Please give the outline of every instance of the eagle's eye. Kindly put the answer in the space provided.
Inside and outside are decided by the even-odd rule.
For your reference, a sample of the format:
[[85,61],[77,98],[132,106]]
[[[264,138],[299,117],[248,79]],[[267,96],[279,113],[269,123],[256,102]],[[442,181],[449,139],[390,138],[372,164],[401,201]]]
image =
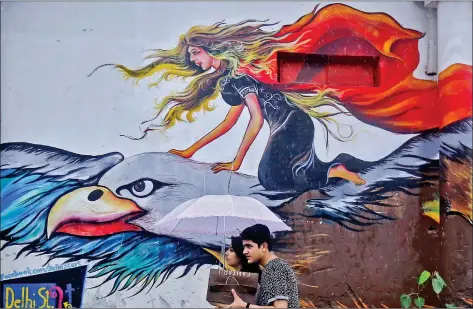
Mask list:
[[[145,190],[147,187],[146,185],[148,184],[148,189],[149,191],[151,186],[152,188],[152,183],[148,180],[141,181],[141,180],[134,183],[133,188],[134,192],[141,192],[139,193],[145,192]],[[145,194],[147,193],[142,193]]]
[[116,190],[117,194],[122,195],[121,192],[122,190],[126,190],[136,197],[143,198],[148,196],[152,194],[157,190],[161,188],[170,185],[153,179],[148,178],[144,178],[135,181],[131,183],[120,187]]

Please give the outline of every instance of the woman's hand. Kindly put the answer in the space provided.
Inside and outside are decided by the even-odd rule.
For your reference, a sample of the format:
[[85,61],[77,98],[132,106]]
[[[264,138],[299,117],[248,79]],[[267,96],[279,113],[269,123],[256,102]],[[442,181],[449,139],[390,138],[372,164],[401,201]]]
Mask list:
[[194,152],[188,149],[184,150],[180,150],[172,149],[168,152],[177,155],[184,158],[191,158],[193,156]]
[[223,170],[236,171],[241,167],[241,163],[234,161],[230,162],[224,163],[216,163],[211,166],[212,171],[215,173],[217,173]]
[[194,154],[196,152],[203,147],[221,136],[229,131],[236,123],[242,112],[244,108],[243,104],[231,107],[224,121],[222,122],[210,132],[206,135],[196,142],[186,150],[180,150],[172,149],[168,152],[180,156],[184,158],[191,158]]
[[232,162],[222,163],[218,163],[214,164],[211,168],[214,173],[217,173],[223,170],[235,171],[239,169],[244,159],[249,148],[257,136],[261,129],[264,123],[264,119],[262,115],[262,111],[259,105],[257,96],[253,93],[249,93],[245,99],[245,103],[249,110],[250,114],[250,120],[246,131],[235,158]]

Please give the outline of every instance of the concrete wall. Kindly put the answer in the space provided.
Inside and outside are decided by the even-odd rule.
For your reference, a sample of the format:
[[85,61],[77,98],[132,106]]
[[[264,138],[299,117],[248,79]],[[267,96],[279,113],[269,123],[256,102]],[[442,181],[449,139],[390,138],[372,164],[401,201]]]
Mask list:
[[[230,108],[219,94],[213,101],[214,111],[196,113],[197,120],[191,123],[179,122],[164,133],[152,130],[144,139],[134,140],[124,136],[140,136],[140,123],[156,114],[155,104],[171,93],[184,90],[190,81],[177,80],[161,82],[158,87],[147,87],[160,76],[153,75],[136,85],[133,78],[124,81],[121,73],[112,66],[102,68],[88,76],[97,66],[109,63],[138,68],[150,61],[142,61],[150,49],[174,49],[180,36],[196,25],[210,25],[223,20],[232,25],[248,18],[281,23],[268,27],[275,31],[311,12],[316,2],[282,3],[146,3],[6,3],[2,3],[1,17],[1,107],[2,179],[1,272],[2,306],[28,306],[20,288],[29,288],[29,297],[39,307],[46,298],[54,306],[56,285],[64,292],[63,302],[83,307],[211,307],[206,301],[208,270],[219,262],[203,248],[219,251],[220,237],[163,233],[157,222],[182,202],[206,195],[231,194],[256,198],[281,218],[294,232],[276,234],[276,253],[291,262],[300,280],[301,306],[349,307],[358,305],[400,307],[400,294],[417,292],[416,279],[423,270],[438,271],[451,289],[443,289],[438,299],[428,284],[421,293],[427,305],[442,306],[449,302],[461,307],[471,303],[472,276],[471,143],[471,2],[438,3],[438,76],[426,76],[428,38],[426,11],[420,2],[351,2],[330,12],[330,3],[322,2],[316,11],[321,13],[305,29],[311,30],[313,52],[342,55],[367,54],[380,56],[381,87],[373,88],[335,86],[337,105],[349,110],[353,116],[335,116],[345,137],[350,124],[357,135],[352,141],[324,140],[325,129],[315,117],[309,125],[280,138],[284,148],[274,140],[277,130],[261,95],[260,108],[266,120],[236,173],[211,171],[214,163],[231,161],[237,153],[251,117],[246,107],[232,130],[187,158],[167,153],[171,149],[185,150],[222,122]],[[305,177],[285,173],[294,166],[284,163],[312,129],[315,152],[307,156]],[[327,179],[333,163],[343,163],[349,172]],[[120,220],[133,212],[144,211],[143,215],[126,224]],[[315,85],[309,85],[306,94],[320,91]],[[276,157],[266,157],[271,145]],[[336,17],[337,10],[345,10],[341,18]],[[156,284],[169,273],[162,286]],[[339,29],[339,39],[330,41]],[[384,51],[388,41],[396,43]],[[353,44],[351,33],[360,39]]]

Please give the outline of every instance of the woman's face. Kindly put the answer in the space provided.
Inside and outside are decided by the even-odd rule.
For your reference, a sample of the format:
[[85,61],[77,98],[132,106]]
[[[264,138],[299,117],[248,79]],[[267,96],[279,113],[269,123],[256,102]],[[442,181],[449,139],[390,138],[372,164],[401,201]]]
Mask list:
[[210,55],[203,49],[199,47],[191,46],[188,49],[188,51],[190,56],[190,60],[200,67],[205,71],[211,68],[213,64],[214,60],[214,58]]
[[241,264],[241,262],[239,258],[233,250],[231,246],[225,253],[225,258],[228,265],[233,267],[237,266]]

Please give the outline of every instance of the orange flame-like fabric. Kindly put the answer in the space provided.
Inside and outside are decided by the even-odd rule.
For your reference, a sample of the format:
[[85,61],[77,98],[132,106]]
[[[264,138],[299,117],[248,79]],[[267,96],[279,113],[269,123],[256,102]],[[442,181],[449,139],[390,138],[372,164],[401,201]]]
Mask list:
[[[412,74],[419,64],[418,42],[424,36],[420,32],[403,27],[390,16],[384,13],[366,13],[343,4],[331,4],[305,15],[293,24],[282,27],[276,36],[289,35],[281,41],[290,42],[301,36],[301,41],[311,40],[291,52],[300,53],[362,56],[379,56],[379,77],[380,83],[378,87],[369,87],[329,86],[339,92],[338,98],[347,110],[363,122],[397,133],[418,133],[428,130],[441,128],[452,123],[472,116],[472,66],[463,64],[453,64],[438,75],[438,82],[416,78]],[[325,86],[316,83],[292,84],[278,83],[277,78],[277,57],[276,53],[269,57],[270,71],[255,74],[248,67],[240,69],[242,73],[248,74],[260,81],[283,91],[308,92],[319,90]]]

